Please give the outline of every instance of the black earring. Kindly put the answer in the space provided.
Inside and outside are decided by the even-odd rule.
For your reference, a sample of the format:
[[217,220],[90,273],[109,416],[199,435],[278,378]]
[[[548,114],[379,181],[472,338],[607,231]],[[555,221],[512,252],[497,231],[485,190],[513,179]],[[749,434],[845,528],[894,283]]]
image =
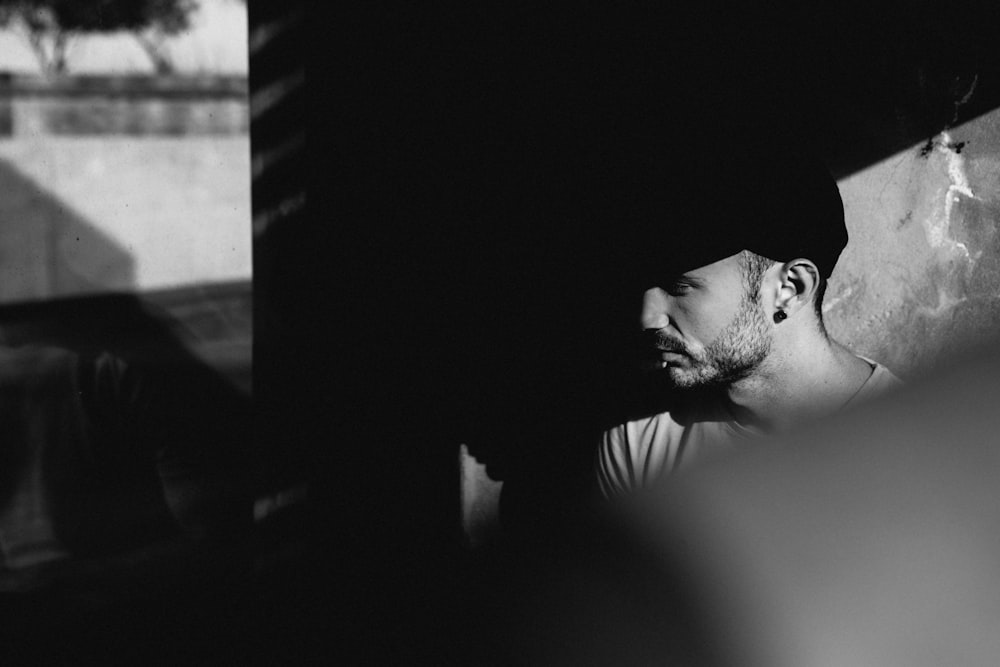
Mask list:
[[783,311],[779,311],[774,312],[773,319],[775,324],[779,324],[787,318],[787,314]]

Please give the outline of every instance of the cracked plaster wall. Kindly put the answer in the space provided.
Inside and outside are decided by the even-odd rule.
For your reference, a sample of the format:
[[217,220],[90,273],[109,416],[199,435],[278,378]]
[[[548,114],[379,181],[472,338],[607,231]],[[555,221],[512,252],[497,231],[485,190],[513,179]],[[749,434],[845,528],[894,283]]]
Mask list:
[[938,135],[839,182],[850,239],[831,278],[824,308],[829,333],[853,350],[881,361],[902,377],[913,377],[947,362],[952,355],[975,344],[993,344],[1000,335],[1000,109]]

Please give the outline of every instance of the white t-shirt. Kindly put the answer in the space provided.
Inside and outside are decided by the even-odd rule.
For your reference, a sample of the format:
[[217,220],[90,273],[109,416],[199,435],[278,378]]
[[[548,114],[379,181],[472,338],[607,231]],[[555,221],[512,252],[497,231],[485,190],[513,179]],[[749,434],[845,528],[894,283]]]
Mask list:
[[[739,425],[722,406],[702,401],[692,405],[681,404],[674,410],[627,422],[605,431],[599,445],[596,464],[598,482],[603,496],[609,498],[644,487],[667,473],[733,449],[740,441],[761,436],[761,431]],[[872,367],[874,371],[843,409],[862,403],[903,384],[887,368],[862,356]]]

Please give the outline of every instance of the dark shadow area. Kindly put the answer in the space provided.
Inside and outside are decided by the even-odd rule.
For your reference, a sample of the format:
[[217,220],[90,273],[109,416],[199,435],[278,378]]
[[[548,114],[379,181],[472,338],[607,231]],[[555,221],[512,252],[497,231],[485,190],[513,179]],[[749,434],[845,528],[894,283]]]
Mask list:
[[[28,663],[81,664],[99,660],[114,663],[189,664],[233,655],[233,643],[247,647],[260,621],[251,605],[256,560],[267,556],[258,541],[268,522],[253,526],[253,502],[260,488],[260,458],[253,447],[249,380],[249,284],[185,289],[143,297],[117,294],[9,306],[1,309],[0,387],[4,408],[0,417],[5,435],[3,494],[5,570],[0,575],[0,606],[18,614],[4,626],[5,643]],[[63,638],[57,645],[45,640],[53,631]]]
[[[909,147],[931,140],[935,135],[973,119],[1000,106],[1000,70],[988,47],[988,29],[976,20],[986,8],[975,3],[951,7],[932,3],[922,8],[901,7],[893,3],[878,3],[865,9],[834,6],[793,10],[783,7],[763,11],[738,27],[732,103],[739,109],[765,117],[773,142],[784,144],[806,142],[823,157],[835,178],[840,179]],[[943,27],[954,18],[962,27],[954,30]]]
[[[787,143],[806,142],[841,177],[1000,103],[985,25],[969,25],[958,50],[923,48],[929,16],[917,10],[875,22],[868,13],[805,8],[778,16],[778,9],[738,13],[686,8],[654,12],[580,9],[570,14],[513,4],[495,7],[353,9],[334,21],[343,34],[331,41],[327,22],[310,19],[265,43],[252,61],[251,95],[309,65],[309,92],[290,95],[253,120],[254,154],[298,133],[308,117],[308,147],[254,178],[255,213],[257,434],[272,458],[275,488],[307,480],[311,491],[301,524],[290,528],[285,542],[303,546],[275,568],[265,595],[284,620],[267,637],[310,658],[346,654],[346,664],[517,664],[516,657],[498,650],[514,628],[503,620],[509,597],[532,591],[538,577],[583,548],[596,530],[590,523],[593,445],[601,428],[660,399],[643,372],[631,333],[638,306],[631,248],[623,242],[622,201],[635,174],[652,167],[683,176],[688,156],[710,145],[724,161],[725,147],[707,139],[722,125],[742,125]],[[493,553],[471,554],[461,547],[457,451],[462,442],[505,483],[501,510],[508,542]],[[252,31],[299,11],[251,6]],[[308,208],[280,205],[294,199],[303,182],[308,185]],[[668,233],[647,243],[670,244]],[[977,90],[963,101],[974,78]]]
[[315,279],[330,267],[329,248],[317,241],[317,228],[330,229],[333,221],[317,219],[306,209],[307,177],[313,167],[304,135],[315,136],[307,121],[310,98],[306,88],[308,15],[302,2],[276,3],[250,2],[249,11],[251,142],[254,166],[252,190],[255,289],[254,312],[255,407],[254,437],[262,456],[263,490],[276,494],[292,488],[307,488],[306,500],[276,516],[258,538],[269,550],[255,587],[256,607],[267,621],[258,627],[252,643],[257,664],[277,664],[296,660],[335,661],[344,637],[351,634],[349,606],[338,602],[343,593],[334,585],[346,575],[343,555],[353,535],[331,520],[337,509],[327,475],[344,449],[330,443],[345,442],[346,432],[337,432],[343,416],[342,380],[332,369],[334,356],[317,351],[341,347],[340,339],[328,327],[338,297],[330,285]]
[[252,285],[248,282],[233,282],[151,291],[139,294],[117,292],[12,304],[0,307],[0,340],[7,345],[17,347],[33,344],[62,347],[93,355],[107,350],[124,359],[167,370],[177,363],[202,366],[205,372],[212,371],[213,379],[204,381],[228,386],[227,392],[249,399],[252,388]]

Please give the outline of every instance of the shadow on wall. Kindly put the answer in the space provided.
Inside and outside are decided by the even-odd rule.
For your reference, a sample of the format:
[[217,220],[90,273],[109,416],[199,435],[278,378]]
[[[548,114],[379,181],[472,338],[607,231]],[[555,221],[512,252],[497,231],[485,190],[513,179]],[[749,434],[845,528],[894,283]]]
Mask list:
[[131,254],[65,205],[62,201],[6,160],[0,160],[0,217],[3,221],[0,231],[0,302],[28,301],[91,293],[111,289],[120,289],[132,287],[135,281],[135,264]]
[[[187,647],[197,645],[201,656],[229,653],[257,634],[251,615],[226,604],[249,588],[251,548],[244,540],[224,549],[187,538],[164,507],[220,507],[211,536],[241,537],[250,524],[256,459],[250,434],[248,318],[240,319],[241,327],[225,328],[233,319],[213,311],[219,304],[236,314],[249,309],[248,286],[202,286],[164,294],[105,294],[110,291],[136,290],[136,261],[130,252],[8,161],[0,162],[0,369],[4,392],[4,474],[0,514],[4,519],[0,604],[18,624],[4,628],[3,644],[31,654],[30,662],[58,665],[74,655],[121,657],[122,637],[139,635],[159,638],[157,655],[127,660],[182,665]],[[79,384],[65,382],[72,374],[51,374],[35,358],[67,359],[65,368],[89,369],[94,354],[107,349],[156,389],[156,401],[129,403],[136,394],[108,383],[95,371]],[[177,461],[190,455],[195,473],[189,477],[172,464],[172,449],[153,447],[163,434],[178,448]],[[210,349],[212,365],[191,352],[185,329],[200,333]],[[42,626],[67,639],[58,649],[34,633]],[[77,397],[100,395],[100,400],[79,399],[82,429],[72,431]],[[123,439],[100,424],[133,425]],[[180,323],[156,305],[157,298],[184,317]],[[216,366],[225,364],[241,386],[235,388]]]
[[[233,599],[250,599],[251,564],[259,555],[249,535],[257,467],[250,427],[250,400],[214,369],[190,353],[181,334],[184,327],[143,296],[119,294],[38,302],[0,308],[0,388],[3,392],[3,477],[0,481],[0,543],[4,565],[0,574],[0,604],[16,622],[3,628],[3,641],[38,664],[59,664],[83,654],[105,662],[128,654],[127,661],[151,664],[186,664],[193,646],[212,663],[250,644],[259,631],[253,611],[231,605]],[[119,383],[103,370],[111,367],[90,362],[107,349],[127,365]],[[42,626],[64,638],[58,648],[35,633]],[[204,520],[206,540],[197,539],[201,518],[186,522],[189,507]],[[52,372],[73,365],[78,373]],[[141,645],[122,638],[147,637]],[[151,636],[158,649],[148,657]]]

